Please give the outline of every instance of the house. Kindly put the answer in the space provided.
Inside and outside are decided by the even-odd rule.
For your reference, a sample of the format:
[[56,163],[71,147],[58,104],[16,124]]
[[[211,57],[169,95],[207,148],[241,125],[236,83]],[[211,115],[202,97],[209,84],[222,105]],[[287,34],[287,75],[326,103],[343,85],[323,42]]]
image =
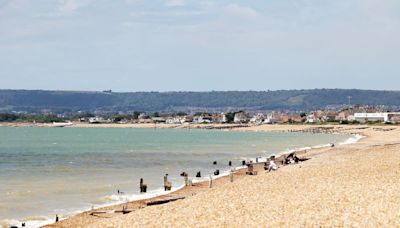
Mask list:
[[203,123],[211,123],[212,121],[212,116],[210,114],[206,113],[202,113],[201,115],[193,117],[193,122],[196,123],[202,124]]
[[193,122],[193,116],[189,115],[185,115],[187,116],[183,116],[181,119],[181,123],[189,123]]
[[354,112],[350,109],[346,109],[341,111],[337,114],[337,115],[335,119],[335,120],[340,121],[350,121],[354,120],[353,116]]
[[265,116],[261,113],[257,113],[259,114],[254,115],[250,120],[249,122],[253,124],[262,124],[265,118]]
[[265,118],[263,123],[266,124],[273,124],[277,122],[275,118],[274,119],[274,115],[273,113],[269,113],[266,118]]
[[317,115],[317,113],[312,113],[306,116],[306,123],[319,123],[320,121],[320,120]]
[[212,117],[212,122],[215,123],[226,123],[227,121],[226,115],[223,113],[219,113],[221,114],[213,114]]
[[166,121],[167,120],[163,117],[152,117],[151,120],[155,123],[165,123]]
[[388,113],[388,121],[391,123],[400,123],[400,113]]
[[235,112],[234,119],[234,123],[247,123],[248,121],[248,119],[245,113],[246,112],[241,111],[236,113]]
[[193,118],[193,122],[196,123],[200,124],[205,123],[211,123],[211,120],[202,116],[196,116]]
[[337,114],[336,112],[327,112],[325,113],[324,114],[322,118],[324,122],[325,121],[331,122],[336,120]]
[[192,122],[192,119],[188,120],[186,117],[188,116],[176,116],[172,117],[168,117],[166,120],[166,123],[169,124],[182,124],[186,122]]
[[89,118],[89,123],[94,124],[105,123],[109,123],[113,122],[109,119],[105,119],[102,117],[96,117],[98,116]]

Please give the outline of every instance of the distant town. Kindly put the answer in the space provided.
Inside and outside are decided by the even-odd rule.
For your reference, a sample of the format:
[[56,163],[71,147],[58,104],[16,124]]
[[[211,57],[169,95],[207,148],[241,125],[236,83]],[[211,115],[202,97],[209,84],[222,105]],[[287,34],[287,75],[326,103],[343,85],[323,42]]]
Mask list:
[[376,123],[395,124],[400,124],[400,112],[372,106],[355,105],[346,107],[336,111],[323,109],[309,112],[289,112],[281,111],[259,112],[242,110],[225,112],[202,112],[188,113],[184,112],[168,113],[164,113],[154,112],[150,113],[144,112],[126,112],[106,113],[98,112],[92,113],[79,111],[74,113],[61,113],[57,114],[45,109],[41,113],[12,112],[0,113],[0,122],[20,122],[43,123],[50,123],[59,124],[77,122],[95,124],[118,123],[125,124],[129,123],[148,124],[152,123],[157,124],[191,124],[253,124],[257,125],[266,124],[322,124],[326,123],[347,124],[354,124],[367,123],[372,124]]

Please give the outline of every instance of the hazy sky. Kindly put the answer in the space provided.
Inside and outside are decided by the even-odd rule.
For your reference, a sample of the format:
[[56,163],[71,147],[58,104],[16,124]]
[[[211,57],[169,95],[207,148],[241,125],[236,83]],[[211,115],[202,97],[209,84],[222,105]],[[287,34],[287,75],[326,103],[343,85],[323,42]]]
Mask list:
[[55,89],[78,90],[149,91],[193,90],[197,91],[214,90],[248,90],[330,88],[400,89],[400,0],[262,0],[240,1],[208,0],[0,0],[0,89]]

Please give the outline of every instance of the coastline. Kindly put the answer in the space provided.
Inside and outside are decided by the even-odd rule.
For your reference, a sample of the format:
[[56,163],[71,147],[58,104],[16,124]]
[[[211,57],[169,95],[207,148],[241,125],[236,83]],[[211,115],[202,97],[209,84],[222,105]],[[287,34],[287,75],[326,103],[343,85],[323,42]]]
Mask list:
[[[161,200],[172,197],[185,197],[184,201],[190,198],[196,198],[196,195],[203,195],[210,191],[221,188],[224,185],[229,184],[229,178],[221,176],[221,177],[214,181],[215,188],[210,189],[208,186],[208,181],[196,183],[192,186],[186,187],[179,189],[175,192],[147,199],[133,201],[126,204],[121,204],[98,208],[74,215],[66,219],[55,224],[51,224],[44,227],[92,226],[96,227],[100,225],[93,225],[96,224],[103,224],[99,226],[106,225],[107,220],[111,219],[124,221],[125,215],[121,213],[110,213],[113,211],[121,210],[123,206],[127,206],[127,209],[134,211],[126,215],[128,215],[145,209],[148,210],[158,207],[156,206],[145,206],[146,202],[151,201]],[[348,147],[359,147],[358,144],[364,144],[365,141],[370,141],[371,135],[370,135],[364,131],[367,129],[373,130],[375,126],[353,126],[347,127],[339,126],[335,126],[335,132],[350,134],[359,134],[365,136],[356,144],[339,145],[334,148],[329,148],[325,147],[321,148],[312,148],[305,154],[300,155],[313,158],[322,154],[325,154],[329,151],[337,149],[342,149]],[[293,131],[293,127],[300,132],[302,130],[307,132],[310,127],[326,127],[326,125],[319,126],[299,125],[263,125],[261,126],[255,126],[248,128],[237,128],[232,130],[237,131],[280,131]],[[235,182],[244,179],[254,178],[245,175],[244,170],[241,170],[234,176]],[[89,214],[96,211],[108,211],[109,213],[102,216],[94,216]],[[265,175],[262,170],[263,169],[262,165],[257,165],[255,169],[259,171],[259,175]],[[385,126],[381,129],[387,129],[392,127]],[[176,203],[169,203],[165,206],[172,205]],[[308,164],[306,162],[300,164]]]
[[[91,224],[93,221],[91,213],[96,212],[103,211],[101,212],[108,211],[106,218],[116,217],[120,215],[112,212],[115,211],[121,210],[124,205],[129,210],[137,210],[145,207],[145,203],[149,201],[153,201],[162,200],[169,197],[188,197],[187,195],[193,196],[208,189],[209,181],[205,180],[202,182],[198,182],[193,184],[193,186],[186,186],[174,192],[168,192],[159,196],[147,198],[142,200],[138,200],[132,201],[128,203],[121,203],[113,205],[100,207],[93,210],[89,210],[72,216],[56,224],[48,225],[44,227],[64,227],[73,226],[77,224]],[[316,146],[308,148],[301,148],[296,152],[301,156],[309,156],[311,151],[320,151],[329,150],[330,145]],[[222,183],[226,183],[228,178],[225,173],[225,175],[221,175],[213,180],[214,184],[218,186]],[[245,169],[236,171],[234,177],[236,179],[240,179],[245,177]],[[259,129],[255,130],[253,126],[249,128],[236,128],[232,130],[249,131],[259,131]],[[263,164],[257,164],[255,168],[259,173],[263,174]],[[271,131],[273,132],[278,131],[282,131],[282,129],[264,129],[261,131],[267,132]],[[280,157],[290,152],[295,152],[293,151],[283,151],[277,156]],[[288,132],[288,128],[292,125],[285,125],[284,127]],[[304,127],[311,127],[309,126],[303,126],[302,130],[307,129]],[[100,216],[97,216],[98,221]],[[307,150],[307,153],[304,151]]]
[[[399,127],[371,127],[345,130],[365,135],[357,144],[341,145],[336,147],[310,151],[306,153],[311,160],[295,165],[284,166],[276,172],[238,178],[234,183],[220,182],[215,187],[183,200],[153,207],[147,207],[128,214],[87,224],[88,227],[105,227],[176,226],[230,226],[237,227],[246,225],[293,226],[398,226],[400,219],[398,212],[400,208],[399,202],[400,196],[397,192],[399,186],[397,169],[400,159],[397,153],[400,148]],[[374,165],[377,159],[380,164]]]

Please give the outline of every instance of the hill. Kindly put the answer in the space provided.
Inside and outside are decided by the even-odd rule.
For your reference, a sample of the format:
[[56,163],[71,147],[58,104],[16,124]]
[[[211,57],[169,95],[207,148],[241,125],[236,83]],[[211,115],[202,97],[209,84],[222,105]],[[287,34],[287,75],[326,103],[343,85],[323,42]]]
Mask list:
[[150,112],[155,111],[185,111],[198,109],[217,110],[237,109],[258,110],[311,110],[332,105],[337,106],[347,104],[350,95],[352,104],[400,106],[400,91],[355,90],[335,89],[317,89],[313,90],[290,90],[268,91],[222,91],[200,92],[133,92],[127,93],[64,91],[24,90],[0,90],[0,111],[23,111],[36,112],[44,109],[56,112],[85,111],[146,111]]

